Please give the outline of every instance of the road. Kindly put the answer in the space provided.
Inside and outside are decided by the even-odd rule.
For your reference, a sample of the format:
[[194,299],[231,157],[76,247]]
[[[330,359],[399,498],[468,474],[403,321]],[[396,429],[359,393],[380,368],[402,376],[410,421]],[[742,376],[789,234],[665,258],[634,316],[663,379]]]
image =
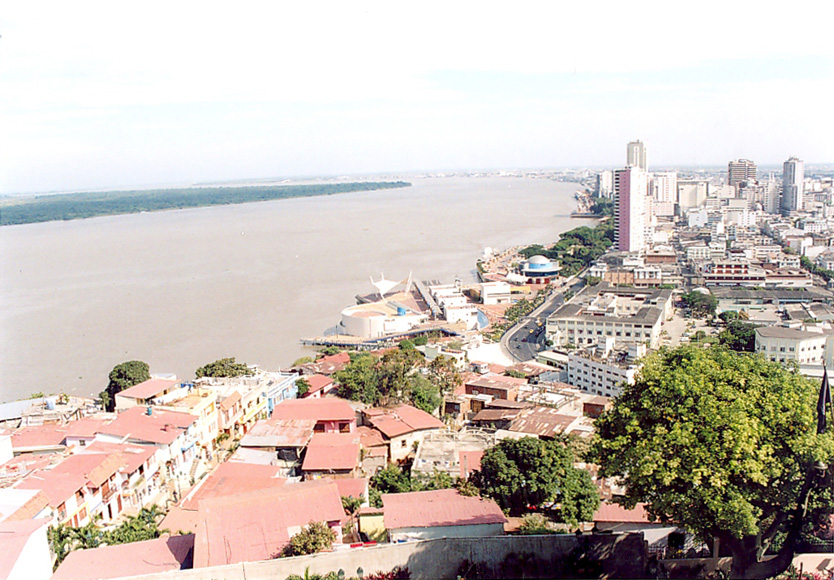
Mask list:
[[564,293],[568,290],[572,290],[575,294],[584,284],[584,280],[580,279],[569,280],[569,284],[564,286],[550,297],[528,316],[523,318],[504,335],[501,340],[502,349],[508,356],[517,361],[526,361],[534,358],[538,352],[546,348],[545,324],[546,318],[564,304]]

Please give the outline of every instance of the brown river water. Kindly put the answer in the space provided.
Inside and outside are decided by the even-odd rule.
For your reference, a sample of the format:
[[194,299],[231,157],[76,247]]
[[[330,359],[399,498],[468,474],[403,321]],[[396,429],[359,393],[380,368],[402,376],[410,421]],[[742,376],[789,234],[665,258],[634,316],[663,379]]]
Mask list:
[[180,379],[192,378],[195,368],[227,355],[274,371],[311,352],[299,345],[299,338],[318,335],[338,322],[341,309],[354,303],[355,294],[372,292],[369,276],[400,280],[413,271],[414,278],[474,282],[474,263],[486,247],[502,249],[513,245],[556,242],[559,233],[589,222],[570,218],[577,184],[527,177],[396,177],[414,183],[410,188],[15,226],[0,227],[0,402],[23,398],[35,392],[93,395],[105,388],[109,371],[120,362],[136,359],[148,362],[152,373],[176,373]]

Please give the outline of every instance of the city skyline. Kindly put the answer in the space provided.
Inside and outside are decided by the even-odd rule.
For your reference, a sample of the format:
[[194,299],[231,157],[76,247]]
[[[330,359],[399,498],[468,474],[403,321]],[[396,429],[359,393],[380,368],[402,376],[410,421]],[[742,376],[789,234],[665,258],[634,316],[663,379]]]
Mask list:
[[[834,162],[828,131],[831,113],[825,102],[833,87],[831,51],[823,35],[805,34],[807,10],[749,9],[706,3],[697,12],[653,2],[635,8],[612,3],[592,8],[529,3],[508,11],[484,4],[423,5],[420,12],[383,3],[331,4],[287,7],[255,2],[228,12],[200,4],[143,4],[141,11],[98,1],[75,4],[15,5],[0,14],[0,123],[0,194],[150,186],[164,184],[278,177],[490,169],[622,166],[622,144],[639,139],[648,145],[651,167],[726,166],[731,159],[754,159],[759,167],[778,166],[794,155],[810,164]],[[721,38],[720,42],[683,42],[687,38]],[[642,25],[651,34],[631,34]],[[761,42],[778,33],[780,42]],[[741,30],[731,24],[743,20],[747,25]]]

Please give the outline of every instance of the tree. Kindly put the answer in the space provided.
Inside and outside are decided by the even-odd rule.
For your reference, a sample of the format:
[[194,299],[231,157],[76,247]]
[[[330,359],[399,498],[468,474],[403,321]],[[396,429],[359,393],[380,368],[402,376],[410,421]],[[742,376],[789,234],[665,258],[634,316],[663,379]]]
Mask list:
[[738,320],[731,320],[727,325],[726,329],[722,330],[718,337],[721,344],[734,351],[754,352],[755,348],[755,330],[759,325]]
[[[743,355],[718,347],[703,350],[692,346],[660,351],[647,357],[637,378],[596,422],[597,434],[590,456],[600,465],[600,476],[618,478],[627,491],[621,501],[627,508],[644,501],[651,516],[663,522],[675,522],[694,532],[705,542],[715,538],[733,555],[732,577],[764,579],[785,570],[793,557],[793,546],[806,516],[802,507],[809,498],[811,507],[830,491],[821,485],[819,471],[834,459],[834,435],[816,432],[816,385],[791,369],[758,355]],[[775,558],[764,563],[761,557],[779,532],[788,534]]]
[[208,377],[227,378],[250,375],[253,371],[246,363],[235,363],[235,357],[230,357],[216,360],[201,367],[196,370],[195,374],[197,378]]
[[717,299],[711,294],[693,290],[693,291],[683,295],[682,299],[691,310],[694,315],[700,317],[710,317],[714,316],[717,305]]
[[574,457],[572,452],[564,443],[525,437],[521,439],[504,439],[484,453],[481,462],[481,469],[472,474],[472,481],[480,489],[481,494],[492,498],[504,509],[517,516],[532,508],[553,502],[560,507],[556,514],[563,521],[575,526],[579,521],[590,521],[599,504],[598,493],[588,473],[573,467]]
[[297,379],[295,383],[297,387],[297,394],[299,398],[300,398],[307,394],[310,390],[311,386],[309,382],[306,378],[302,377],[302,378]]
[[284,550],[284,556],[293,556],[311,554],[331,549],[336,539],[336,534],[325,522],[310,522],[310,524],[291,537],[289,543]]
[[111,411],[115,410],[115,396],[120,392],[135,385],[150,379],[149,368],[148,363],[136,360],[121,363],[115,366],[109,374],[109,382],[105,390],[100,393],[100,397],[103,405],[106,410]]
[[455,358],[439,355],[428,364],[428,375],[433,384],[438,386],[441,394],[446,395],[453,392],[462,385],[462,378],[460,373],[457,368]]

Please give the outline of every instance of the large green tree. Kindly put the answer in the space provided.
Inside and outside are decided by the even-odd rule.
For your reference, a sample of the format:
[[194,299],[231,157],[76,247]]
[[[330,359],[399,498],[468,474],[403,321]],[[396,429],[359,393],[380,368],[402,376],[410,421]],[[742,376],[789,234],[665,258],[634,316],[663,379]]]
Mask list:
[[529,437],[518,439],[505,439],[486,451],[482,457],[480,470],[472,473],[472,481],[480,489],[481,494],[492,498],[504,509],[517,516],[532,507],[552,502],[559,506],[557,515],[562,521],[574,525],[582,521],[590,521],[599,505],[599,496],[588,472],[573,467],[574,457],[572,450],[561,441],[546,441]]
[[210,377],[226,378],[251,375],[252,369],[246,363],[235,363],[235,357],[230,357],[216,360],[201,367],[195,370],[195,374],[197,378]]
[[706,293],[694,290],[682,296],[683,301],[696,317],[710,317],[714,316],[717,306],[717,299],[710,293]]
[[726,328],[722,330],[718,337],[721,344],[732,350],[738,351],[751,352],[755,351],[755,338],[756,334],[755,330],[759,325],[739,320],[730,320],[727,324]]
[[103,405],[106,410],[111,411],[115,410],[115,396],[120,392],[135,385],[150,379],[149,366],[147,363],[136,360],[121,363],[115,366],[109,374],[109,382],[105,390],[100,393],[100,397]]
[[[830,490],[823,484],[825,469],[834,458],[834,439],[831,433],[818,434],[816,413],[818,385],[789,368],[756,355],[739,354],[719,347],[703,349],[690,346],[658,352],[646,357],[635,384],[627,386],[611,408],[596,421],[597,435],[590,455],[600,466],[600,475],[620,479],[627,492],[621,500],[626,507],[644,501],[651,516],[683,525],[707,542],[715,538],[733,555],[732,576],[739,578],[763,578],[775,575],[789,566],[802,524],[811,516],[803,510],[806,502],[830,505]],[[785,539],[773,560],[765,561],[761,557],[780,532]]]

